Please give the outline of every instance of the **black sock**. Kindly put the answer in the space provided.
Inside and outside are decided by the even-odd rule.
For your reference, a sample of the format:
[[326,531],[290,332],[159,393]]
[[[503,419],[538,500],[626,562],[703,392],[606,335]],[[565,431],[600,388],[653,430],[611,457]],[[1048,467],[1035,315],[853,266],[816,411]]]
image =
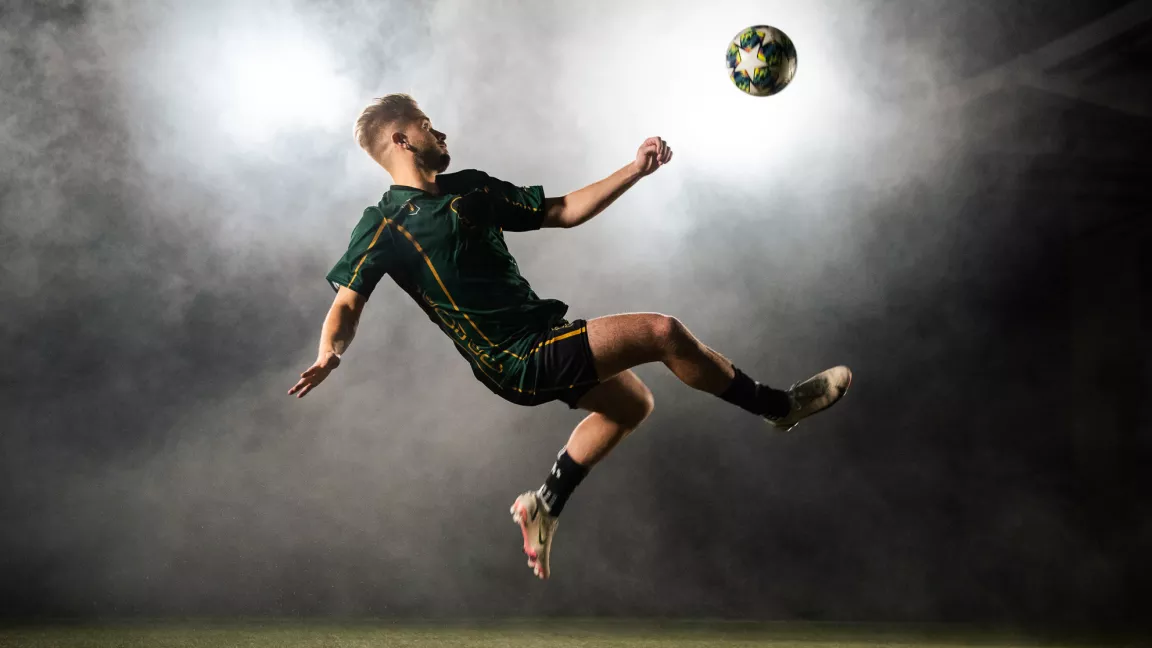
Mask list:
[[779,418],[788,414],[791,408],[787,392],[771,388],[754,381],[739,369],[734,367],[735,375],[731,384],[719,397],[748,411],[758,415]]
[[550,515],[555,516],[559,515],[572,492],[580,483],[588,473],[588,468],[577,463],[570,457],[565,447],[559,455],[550,473],[545,482],[538,492]]

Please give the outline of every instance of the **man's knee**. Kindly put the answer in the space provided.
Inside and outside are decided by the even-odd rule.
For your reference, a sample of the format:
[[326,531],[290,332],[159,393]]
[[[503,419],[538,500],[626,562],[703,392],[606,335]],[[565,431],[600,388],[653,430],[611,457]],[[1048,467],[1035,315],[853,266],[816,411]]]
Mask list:
[[632,371],[626,371],[611,381],[609,390],[595,395],[595,401],[584,404],[587,408],[605,415],[620,425],[629,428],[637,428],[654,410],[654,399],[651,391]]
[[664,352],[671,352],[683,345],[690,337],[688,330],[682,322],[675,317],[666,315],[659,315],[652,320],[651,327],[651,332],[655,342]]

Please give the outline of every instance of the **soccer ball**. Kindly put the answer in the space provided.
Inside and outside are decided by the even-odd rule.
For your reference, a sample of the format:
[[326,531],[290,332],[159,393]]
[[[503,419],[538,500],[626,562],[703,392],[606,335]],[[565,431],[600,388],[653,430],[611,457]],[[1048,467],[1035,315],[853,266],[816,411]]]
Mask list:
[[757,25],[743,30],[733,38],[727,49],[726,62],[730,78],[737,88],[752,96],[770,96],[783,90],[793,79],[797,65],[797,53],[792,41],[784,32],[771,26]]

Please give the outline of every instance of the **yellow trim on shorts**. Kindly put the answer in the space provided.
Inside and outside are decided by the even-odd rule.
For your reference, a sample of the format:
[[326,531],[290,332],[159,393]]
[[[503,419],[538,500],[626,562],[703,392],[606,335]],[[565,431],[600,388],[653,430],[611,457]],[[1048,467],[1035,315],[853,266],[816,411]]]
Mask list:
[[587,330],[586,326],[581,328],[578,330],[572,331],[541,343],[539,346],[545,346],[586,332]]
[[540,343],[531,351],[529,355],[536,352],[545,346],[575,336],[586,333],[587,328],[586,326],[579,329],[580,330],[575,330],[545,341]]
[[[531,351],[529,355],[550,344],[585,333],[588,327],[584,326],[577,330],[572,331],[540,343]],[[539,390],[524,390],[514,387],[509,387],[514,391],[526,394],[534,394],[538,391],[553,391],[565,389],[573,389],[574,387],[599,382],[598,378],[597,380],[580,383],[575,383],[565,387],[556,387]]]

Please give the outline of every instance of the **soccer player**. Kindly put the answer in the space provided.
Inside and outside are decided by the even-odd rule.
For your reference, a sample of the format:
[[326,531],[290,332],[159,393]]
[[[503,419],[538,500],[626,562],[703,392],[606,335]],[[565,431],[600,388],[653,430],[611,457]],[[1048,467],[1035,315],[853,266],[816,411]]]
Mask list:
[[519,187],[473,169],[446,174],[450,159],[444,133],[437,130],[409,95],[393,94],[373,101],[356,120],[355,135],[360,146],[388,172],[394,182],[378,203],[367,208],[352,233],[348,250],[326,276],[337,293],[322,328],[317,358],[288,393],[303,398],[337,369],[353,338],[362,312],[376,286],[387,274],[453,342],[480,382],[510,403],[532,406],[556,400],[591,413],[576,427],[539,490],[525,492],[515,499],[510,512],[521,530],[529,566],[541,580],[550,576],[550,553],[560,515],[571,493],[593,467],[653,412],[653,395],[630,368],[661,361],[686,385],[715,395],[762,418],[778,430],[790,430],[801,420],[833,405],[843,396],[851,383],[851,371],[840,365],[781,391],[756,382],[698,339],[677,318],[657,313],[618,314],[589,320],[564,320],[568,306],[559,300],[539,298],[522,275],[504,240],[504,233],[579,226],[598,214],[633,185],[672,160],[673,150],[658,136],[643,141],[633,160],[604,179],[564,196],[547,198],[540,186]]

